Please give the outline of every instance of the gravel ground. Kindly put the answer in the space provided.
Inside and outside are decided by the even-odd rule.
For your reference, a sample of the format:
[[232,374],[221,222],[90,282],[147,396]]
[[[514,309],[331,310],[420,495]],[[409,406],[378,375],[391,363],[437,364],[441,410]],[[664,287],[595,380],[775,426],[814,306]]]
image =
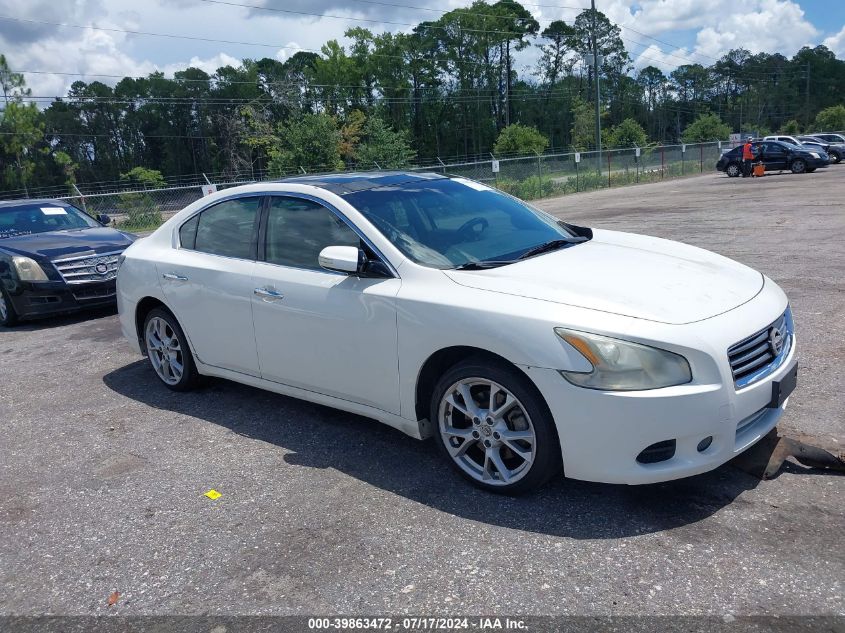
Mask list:
[[[511,500],[476,491],[457,478],[428,443],[421,443],[365,419],[224,381],[213,381],[198,393],[175,395],[159,385],[148,367],[123,343],[113,312],[46,320],[0,332],[0,421],[0,612],[4,614],[472,614],[835,614],[844,615],[843,478],[789,464],[777,478],[763,483],[728,464],[709,474],[667,484],[632,488],[557,480],[535,495]],[[758,268],[781,284],[792,299],[801,350],[799,384],[781,428],[809,434],[829,445],[843,440],[845,326],[845,207],[845,167],[833,167],[809,176],[768,176],[750,181],[712,175],[542,201],[541,207],[590,226],[655,234],[709,248]],[[215,501],[202,495],[212,487],[223,494]],[[122,593],[115,606],[106,603],[113,591]]]

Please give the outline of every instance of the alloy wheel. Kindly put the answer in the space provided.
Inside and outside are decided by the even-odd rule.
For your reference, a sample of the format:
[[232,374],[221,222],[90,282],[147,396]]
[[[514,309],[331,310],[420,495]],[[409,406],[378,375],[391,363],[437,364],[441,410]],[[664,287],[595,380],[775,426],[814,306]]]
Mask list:
[[734,164],[729,164],[726,169],[726,172],[729,177],[734,177],[739,176],[740,170],[738,166]]
[[146,341],[148,354],[154,369],[163,382],[169,385],[176,385],[182,380],[184,369],[184,360],[181,342],[170,324],[162,318],[156,317],[149,320],[146,329]]
[[472,377],[459,380],[448,388],[440,402],[438,419],[441,438],[449,454],[459,467],[477,481],[494,486],[504,486],[517,482],[529,472],[536,456],[536,435],[531,419],[522,403],[505,387],[488,379]]

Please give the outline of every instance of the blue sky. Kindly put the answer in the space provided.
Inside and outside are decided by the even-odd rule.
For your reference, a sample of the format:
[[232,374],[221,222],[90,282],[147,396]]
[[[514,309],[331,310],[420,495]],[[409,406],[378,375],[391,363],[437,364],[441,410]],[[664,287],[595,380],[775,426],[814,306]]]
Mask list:
[[[98,75],[144,75],[156,69],[169,73],[193,64],[211,72],[221,65],[234,64],[246,57],[275,57],[282,60],[300,49],[318,49],[328,38],[342,39],[345,28],[361,25],[375,31],[410,29],[406,25],[437,18],[443,11],[470,5],[470,0],[383,0],[375,3],[362,0],[143,0],[0,0],[0,49],[15,70],[30,71],[25,76],[35,95],[62,95],[74,79],[96,80]],[[729,49],[744,46],[754,52],[780,52],[790,57],[802,46],[823,43],[845,60],[845,0],[597,0],[597,7],[622,27],[622,36],[637,69],[652,64],[668,71],[680,64],[695,62],[709,65]],[[589,0],[536,0],[523,3],[544,26],[554,19],[573,20]],[[159,38],[122,32],[128,30],[176,34],[230,42]],[[527,53],[519,59],[523,71],[535,61],[537,54]],[[71,24],[96,28],[66,28],[55,24]],[[260,9],[232,5],[251,5]]]

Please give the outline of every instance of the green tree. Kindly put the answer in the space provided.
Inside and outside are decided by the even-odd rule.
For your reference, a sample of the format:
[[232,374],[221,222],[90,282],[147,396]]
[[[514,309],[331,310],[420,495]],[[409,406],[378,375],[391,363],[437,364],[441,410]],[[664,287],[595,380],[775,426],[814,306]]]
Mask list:
[[575,29],[561,20],[554,20],[542,32],[541,37],[546,43],[540,45],[541,55],[538,64],[538,74],[549,87],[549,91],[566,72],[570,72],[575,61],[569,54],[575,43],[574,39]]
[[34,103],[25,104],[16,100],[7,103],[2,113],[2,120],[0,124],[0,148],[13,160],[6,162],[4,173],[5,180],[10,186],[23,188],[27,193],[31,177],[36,167],[36,161],[39,157],[37,146],[44,136],[44,124],[42,115]]
[[363,138],[356,151],[358,162],[363,167],[369,167],[374,164],[384,169],[397,169],[407,166],[416,157],[416,153],[410,146],[407,133],[394,131],[382,120],[376,117],[370,117],[363,128]]
[[271,173],[278,174],[297,172],[302,168],[308,171],[330,171],[343,169],[344,165],[340,155],[342,137],[335,118],[325,113],[313,114],[309,113],[293,118],[278,128],[279,147],[272,152],[269,167]]
[[5,55],[0,55],[0,87],[2,87],[3,95],[5,104],[8,104],[11,99],[18,99],[22,96],[27,96],[31,94],[31,91],[25,87],[25,80],[23,74],[12,72],[9,67]]
[[707,142],[721,140],[725,140],[730,136],[731,130],[716,114],[710,113],[698,115],[698,118],[685,128],[682,136],[682,140],[687,143]]
[[516,123],[504,128],[499,135],[494,146],[494,151],[497,155],[518,154],[541,154],[548,146],[549,142],[547,138],[539,132],[536,128]]
[[784,124],[781,129],[781,133],[788,135],[796,135],[801,133],[801,127],[797,120],[791,119]]
[[[595,114],[593,106],[579,97],[574,101],[572,110],[573,120],[571,135],[573,148],[577,151],[582,151],[595,150]],[[602,139],[604,142],[607,132],[603,127],[602,132]],[[605,118],[607,112],[602,112],[602,118]]]
[[620,148],[644,147],[647,143],[647,134],[641,125],[632,118],[628,118],[618,125],[612,128],[608,135],[608,143],[610,147]]
[[815,126],[822,132],[845,131],[845,107],[842,104],[826,108],[820,111],[816,117],[815,122]]
[[121,181],[136,186],[140,186],[145,189],[149,189],[165,187],[167,183],[160,171],[141,167],[136,167],[120,175]]

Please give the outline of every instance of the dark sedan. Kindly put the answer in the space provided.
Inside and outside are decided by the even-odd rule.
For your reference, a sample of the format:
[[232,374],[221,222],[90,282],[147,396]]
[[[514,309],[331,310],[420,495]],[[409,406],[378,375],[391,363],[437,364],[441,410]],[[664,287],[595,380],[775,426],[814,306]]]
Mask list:
[[[778,171],[789,170],[795,173],[810,173],[819,168],[827,167],[829,160],[826,154],[802,147],[778,141],[768,140],[757,140],[753,143],[757,157],[754,162],[762,161],[766,171]],[[716,165],[716,169],[724,172],[731,177],[736,177],[742,174],[742,147],[741,145],[722,154]]]
[[814,135],[804,135],[796,137],[803,145],[814,145],[822,148],[830,156],[830,162],[837,164],[845,157],[845,145],[841,141],[837,142]]
[[136,239],[131,235],[102,225],[109,220],[105,215],[96,220],[66,202],[51,200],[0,201],[0,325],[10,327],[22,319],[50,314],[71,312],[86,308],[112,305],[116,303],[115,281],[121,253]]

